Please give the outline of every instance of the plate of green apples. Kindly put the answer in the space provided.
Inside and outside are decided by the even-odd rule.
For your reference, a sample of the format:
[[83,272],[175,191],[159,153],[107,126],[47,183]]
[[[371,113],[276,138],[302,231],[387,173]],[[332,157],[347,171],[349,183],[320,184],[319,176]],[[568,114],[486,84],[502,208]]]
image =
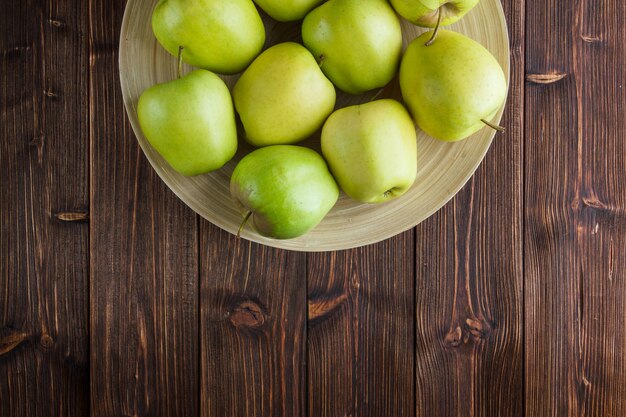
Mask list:
[[504,13],[499,0],[254,0],[128,0],[122,26],[119,61],[121,86],[126,110],[139,144],[152,166],[169,188],[195,212],[219,227],[239,237],[270,246],[299,251],[324,251],[348,249],[375,243],[411,229],[448,203],[470,178],[484,158],[496,134],[507,136],[500,124],[508,92],[510,59],[509,40]]

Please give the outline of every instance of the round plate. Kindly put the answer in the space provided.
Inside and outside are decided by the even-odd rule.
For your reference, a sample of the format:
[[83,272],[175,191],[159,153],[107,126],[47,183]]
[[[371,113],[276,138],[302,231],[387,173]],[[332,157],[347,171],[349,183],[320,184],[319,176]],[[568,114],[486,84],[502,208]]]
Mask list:
[[[383,204],[360,204],[342,194],[335,207],[315,229],[306,235],[293,240],[275,240],[262,237],[249,226],[242,234],[243,238],[271,246],[293,250],[310,251],[323,251],[348,249],[378,242],[412,228],[438,210],[452,198],[470,178],[485,156],[495,133],[492,129],[485,128],[466,140],[455,143],[446,143],[435,140],[418,130],[418,172],[413,188],[403,196]],[[214,224],[232,233],[236,233],[243,217],[230,197],[228,180],[237,163],[251,148],[240,139],[240,149],[236,157],[220,170],[209,174],[190,178],[180,175],[171,168],[148,143],[139,126],[137,115],[137,104],[140,94],[150,86],[176,78],[178,61],[159,45],[151,30],[151,13],[158,0],[129,0],[126,7],[121,33],[119,66],[122,91],[127,112],[140,145],[155,170],[172,191],[197,213]],[[499,0],[483,0],[459,22],[446,28],[465,34],[479,42],[494,54],[504,70],[508,83],[509,75],[509,40],[504,14]],[[263,15],[267,33],[266,46],[289,40],[300,41],[299,23],[277,23]],[[350,96],[338,92],[337,108],[369,101],[375,97],[390,97],[402,100],[397,79],[384,89],[359,96]],[[425,30],[402,20],[405,47]],[[319,133],[302,144],[319,150]],[[237,76],[222,77],[231,88],[236,81]],[[495,122],[500,121],[504,109],[500,109]]]

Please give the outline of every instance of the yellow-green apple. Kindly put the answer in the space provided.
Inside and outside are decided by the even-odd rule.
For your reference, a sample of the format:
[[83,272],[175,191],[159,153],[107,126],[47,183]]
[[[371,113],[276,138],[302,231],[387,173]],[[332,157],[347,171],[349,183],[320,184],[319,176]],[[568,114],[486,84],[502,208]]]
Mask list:
[[395,12],[386,1],[376,0],[330,0],[309,13],[303,21],[302,34],[304,45],[320,60],[322,70],[338,88],[348,93],[355,94],[382,87],[389,83],[396,74],[402,50],[402,33],[399,20]]
[[335,89],[331,82],[325,77],[315,59],[307,49],[296,43],[288,42],[273,46],[262,53],[243,74],[234,87],[233,92],[235,107],[239,114],[244,127],[247,141],[255,146],[264,146],[280,144],[292,144],[308,137],[321,127],[334,108],[336,97]]
[[414,182],[417,174],[417,157],[416,130],[410,115],[399,102],[389,99],[383,99],[338,110],[329,117],[323,128],[321,139],[322,152],[336,180],[347,195],[358,201],[368,203],[379,203],[388,201],[401,195],[408,191]]
[[449,25],[459,20],[477,4],[480,0],[390,0],[393,7],[397,13],[409,21],[417,25],[425,27],[435,27],[439,18],[441,19],[440,24],[442,26]]
[[221,167],[235,155],[237,148],[237,137],[235,116],[230,93],[225,83],[217,75],[205,70],[195,70],[182,78],[154,86],[143,92],[139,99],[137,110],[141,129],[150,143],[163,158],[179,173],[189,176],[207,173]]
[[179,47],[184,47],[182,57],[184,61],[194,66],[223,74],[241,73],[261,51],[265,41],[265,31],[263,23],[252,0],[160,0],[153,11],[152,20],[153,31],[160,44],[171,54],[177,57]]
[[231,177],[230,188],[231,194],[237,204],[243,211],[248,213],[242,225],[251,217],[256,230],[263,236],[279,239],[289,239],[303,235],[315,227],[320,222],[336,203],[339,192],[338,187],[322,157],[311,149],[290,145],[276,145],[258,149],[245,156],[236,167]]
[[457,141],[465,138],[489,124],[505,102],[507,91],[507,82],[501,66],[492,54],[480,44],[469,38],[456,32],[440,30],[436,40],[429,46],[424,45],[432,37],[432,31],[424,33],[410,44],[402,60],[400,68],[400,86],[404,100],[418,126],[429,135],[443,141]]

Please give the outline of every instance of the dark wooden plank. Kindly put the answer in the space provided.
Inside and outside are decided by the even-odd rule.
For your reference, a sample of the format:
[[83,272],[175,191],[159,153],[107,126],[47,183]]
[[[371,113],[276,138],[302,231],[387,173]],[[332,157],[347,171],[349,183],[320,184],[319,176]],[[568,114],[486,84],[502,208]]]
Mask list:
[[197,216],[176,198],[159,179],[143,155],[126,119],[119,84],[117,47],[125,1],[90,1],[91,53],[90,115],[92,120],[90,137],[92,153],[91,192],[92,219],[91,224],[91,411],[93,416],[195,416],[198,412],[198,279]]
[[[626,195],[626,94],[623,87],[626,76],[626,30],[623,23],[626,19],[625,2],[548,2],[528,2],[526,70],[529,81],[526,90],[526,233],[525,237],[526,291],[526,391],[528,416],[626,416],[626,317],[623,310],[626,300]],[[548,84],[538,84],[536,79],[543,79]]]
[[371,417],[385,416],[414,417],[414,355],[414,232],[410,231],[378,244],[342,252],[309,254],[308,271],[309,318],[308,333],[308,415],[318,417],[352,416]]
[[305,384],[306,254],[279,250],[237,239],[207,222],[201,222],[201,334],[202,344],[201,415],[208,417],[268,417],[301,416],[305,413]]
[[524,60],[524,2],[505,0],[504,4],[511,41],[511,80],[509,98],[503,121],[508,133],[496,137],[491,149],[476,174],[452,202],[417,228],[416,332],[416,407],[418,416],[523,416],[523,360],[522,203]]
[[87,77],[88,53],[85,42],[87,31],[87,9],[80,0],[57,2],[11,0],[4,2],[0,20],[0,337],[0,416],[85,416],[89,408],[88,368],[89,347],[88,324],[88,224],[74,215],[88,216],[89,192],[88,174],[89,170],[87,99]]

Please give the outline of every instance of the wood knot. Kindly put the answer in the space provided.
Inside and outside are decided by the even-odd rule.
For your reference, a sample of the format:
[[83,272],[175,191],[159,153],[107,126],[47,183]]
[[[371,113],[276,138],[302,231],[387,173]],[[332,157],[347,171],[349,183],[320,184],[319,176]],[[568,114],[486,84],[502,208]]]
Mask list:
[[51,349],[54,345],[54,341],[52,337],[51,336],[47,334],[43,334],[40,338],[40,339],[39,343],[42,349],[43,350],[47,350]]
[[601,210],[605,210],[608,208],[607,204],[603,203],[597,196],[593,196],[589,197],[583,197],[582,200],[583,206],[586,207],[593,209]]
[[27,340],[28,336],[26,333],[21,332],[10,329],[0,329],[0,356],[5,355],[9,353],[18,347],[22,343]]
[[443,340],[444,347],[453,348],[458,348],[459,346],[467,344],[471,341],[476,342],[488,338],[488,337],[492,330],[491,325],[485,320],[481,320],[473,318],[467,318],[462,326],[457,326],[446,334]]
[[230,317],[230,322],[236,327],[258,328],[264,325],[267,316],[260,305],[250,300],[245,300],[236,306],[229,315]]
[[61,20],[57,19],[48,19],[48,23],[54,27],[57,28],[61,28],[66,26],[66,23]]
[[58,94],[56,94],[53,90],[49,89],[45,89],[47,90],[44,90],[44,94],[47,98],[51,99],[55,99],[58,98]]
[[491,328],[488,323],[484,320],[479,320],[471,318],[466,319],[466,323],[469,333],[474,337],[478,339],[484,339],[488,336],[491,331]]
[[575,198],[571,205],[573,210],[588,210],[610,217],[623,217],[626,213],[626,211],[619,206],[611,202],[602,201],[597,195],[593,194],[580,198]]
[[565,78],[568,75],[565,73],[545,73],[541,74],[528,74],[525,79],[529,82],[537,84],[551,84],[559,81]]
[[308,321],[316,321],[328,316],[334,311],[338,309],[345,301],[347,299],[347,295],[344,293],[342,293],[337,296],[333,297],[315,298],[308,300]]
[[54,214],[54,217],[63,222],[87,222],[89,219],[89,212],[78,211],[76,212],[59,212]]
[[603,41],[601,36],[585,35],[581,34],[580,36],[583,41],[587,43],[594,43]]
[[455,329],[448,332],[444,339],[444,345],[448,347],[454,348],[460,346],[462,342],[463,334],[462,330],[460,326],[457,326]]

